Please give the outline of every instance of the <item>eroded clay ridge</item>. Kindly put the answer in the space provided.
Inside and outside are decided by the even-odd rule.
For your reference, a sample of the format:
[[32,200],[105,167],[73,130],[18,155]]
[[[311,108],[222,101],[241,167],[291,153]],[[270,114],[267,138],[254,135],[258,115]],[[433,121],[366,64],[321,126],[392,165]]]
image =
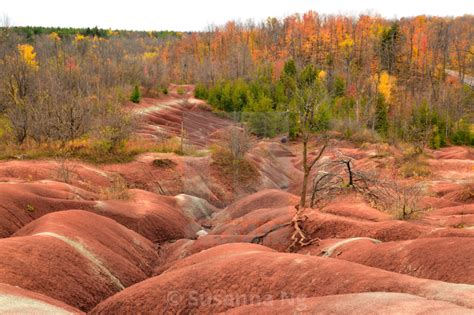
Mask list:
[[178,95],[172,86],[169,96],[161,99],[147,99],[134,109],[141,119],[137,133],[152,138],[178,138],[183,132],[199,154],[143,153],[130,163],[94,165],[78,161],[68,161],[68,177],[64,177],[64,164],[54,160],[21,161],[0,161],[0,313],[61,314],[112,314],[207,313],[258,314],[331,313],[388,314],[395,313],[474,314],[474,153],[471,147],[450,147],[425,152],[429,175],[402,178],[398,171],[403,149],[395,146],[372,144],[361,146],[334,139],[311,175],[316,176],[325,164],[341,156],[350,157],[356,171],[381,173],[386,181],[421,187],[422,194],[417,201],[422,211],[409,218],[403,218],[352,190],[331,196],[312,208],[305,209],[304,230],[308,238],[315,241],[289,252],[295,230],[291,222],[295,215],[303,175],[300,144],[282,142],[280,138],[257,140],[245,156],[255,170],[252,180],[228,176],[229,172],[215,163],[210,145],[219,139],[216,135],[235,123],[231,119],[214,116],[207,104],[192,98],[192,87],[186,87],[184,95]]

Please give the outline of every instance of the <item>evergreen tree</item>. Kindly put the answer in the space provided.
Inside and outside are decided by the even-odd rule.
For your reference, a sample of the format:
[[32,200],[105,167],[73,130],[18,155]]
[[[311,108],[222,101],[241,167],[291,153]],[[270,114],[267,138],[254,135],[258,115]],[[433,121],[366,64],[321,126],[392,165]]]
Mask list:
[[379,93],[377,97],[376,107],[375,118],[375,128],[378,133],[383,136],[387,136],[388,132],[388,107],[386,103],[385,99],[383,95]]
[[134,88],[134,89],[130,98],[130,100],[134,103],[139,103],[141,99],[141,94],[138,86],[137,84]]

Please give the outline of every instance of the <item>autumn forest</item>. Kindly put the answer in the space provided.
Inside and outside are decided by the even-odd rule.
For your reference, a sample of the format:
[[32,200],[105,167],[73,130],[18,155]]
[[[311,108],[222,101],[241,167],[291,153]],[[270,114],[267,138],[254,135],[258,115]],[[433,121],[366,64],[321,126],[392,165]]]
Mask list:
[[[259,136],[272,136],[279,132],[283,121],[291,137],[297,137],[297,120],[295,116],[295,90],[305,82],[317,82],[318,87],[325,96],[315,115],[315,131],[332,130],[345,137],[356,141],[401,140],[438,148],[450,143],[472,145],[474,140],[472,127],[474,94],[472,86],[474,71],[474,17],[469,15],[453,18],[423,16],[390,20],[375,16],[352,17],[339,15],[324,16],[311,11],[301,15],[292,15],[283,19],[269,18],[265,21],[241,23],[231,22],[221,26],[210,26],[206,31],[189,33],[171,32],[140,32],[93,29],[71,29],[32,27],[2,27],[0,34],[0,136],[5,142],[18,145],[59,142],[64,143],[79,139],[94,139],[104,151],[114,150],[127,140],[132,119],[120,108],[135,90],[135,97],[153,97],[166,94],[168,83],[196,84],[196,97],[207,100],[216,111],[241,113],[237,119],[248,120],[250,128]],[[244,113],[266,113],[257,119]]]

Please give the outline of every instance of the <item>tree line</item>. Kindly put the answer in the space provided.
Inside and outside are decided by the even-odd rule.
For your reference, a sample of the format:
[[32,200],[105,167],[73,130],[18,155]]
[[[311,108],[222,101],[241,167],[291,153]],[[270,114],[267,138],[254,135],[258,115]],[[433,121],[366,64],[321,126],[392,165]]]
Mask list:
[[[291,101],[285,93],[289,61],[293,68],[306,69],[313,67],[318,73],[331,97],[316,115],[321,129],[335,129],[349,137],[363,138],[371,135],[388,139],[400,139],[438,148],[449,142],[457,144],[473,144],[474,95],[472,87],[462,84],[464,78],[474,73],[474,17],[469,15],[455,18],[425,17],[405,18],[397,20],[388,20],[375,16],[364,16],[356,17],[319,15],[312,11],[301,16],[296,15],[281,19],[269,19],[257,25],[251,23],[243,24],[230,22],[224,26],[190,38],[186,44],[179,41],[175,45],[188,45],[181,51],[194,56],[194,63],[184,65],[189,79],[200,83],[196,92],[197,97],[205,98],[218,109],[227,111],[286,112]],[[455,71],[456,76],[451,76],[446,73]]]
[[[311,11],[301,15],[292,15],[282,19],[269,18],[261,22],[230,22],[222,26],[213,26],[202,32],[141,32],[105,30],[97,28],[76,29],[72,28],[16,27],[3,26],[0,31],[0,137],[19,144],[69,141],[101,135],[104,147],[111,149],[120,145],[126,133],[117,126],[126,126],[129,119],[121,106],[134,94],[133,101],[140,101],[137,95],[156,96],[165,93],[168,82],[197,84],[196,95],[207,100],[218,110],[239,113],[238,119],[248,122],[254,133],[268,137],[281,132],[285,127],[291,136],[296,136],[300,119],[295,110],[298,98],[296,87],[308,77],[314,78],[327,96],[314,114],[314,131],[332,129],[347,137],[356,139],[371,138],[401,139],[438,147],[448,143],[473,144],[472,128],[474,95],[472,88],[462,84],[464,77],[474,73],[474,17],[469,15],[453,18],[419,16],[394,20],[365,15],[354,17],[339,15],[322,15]],[[446,74],[456,72],[456,77]]]

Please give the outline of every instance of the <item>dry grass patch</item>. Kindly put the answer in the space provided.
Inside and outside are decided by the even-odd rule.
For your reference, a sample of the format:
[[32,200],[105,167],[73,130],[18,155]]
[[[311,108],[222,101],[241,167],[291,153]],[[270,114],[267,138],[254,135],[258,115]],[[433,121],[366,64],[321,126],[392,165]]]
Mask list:
[[127,182],[119,175],[117,174],[112,177],[111,182],[111,186],[104,188],[100,188],[99,195],[101,200],[129,200],[131,197],[130,193],[128,189],[129,188]]

